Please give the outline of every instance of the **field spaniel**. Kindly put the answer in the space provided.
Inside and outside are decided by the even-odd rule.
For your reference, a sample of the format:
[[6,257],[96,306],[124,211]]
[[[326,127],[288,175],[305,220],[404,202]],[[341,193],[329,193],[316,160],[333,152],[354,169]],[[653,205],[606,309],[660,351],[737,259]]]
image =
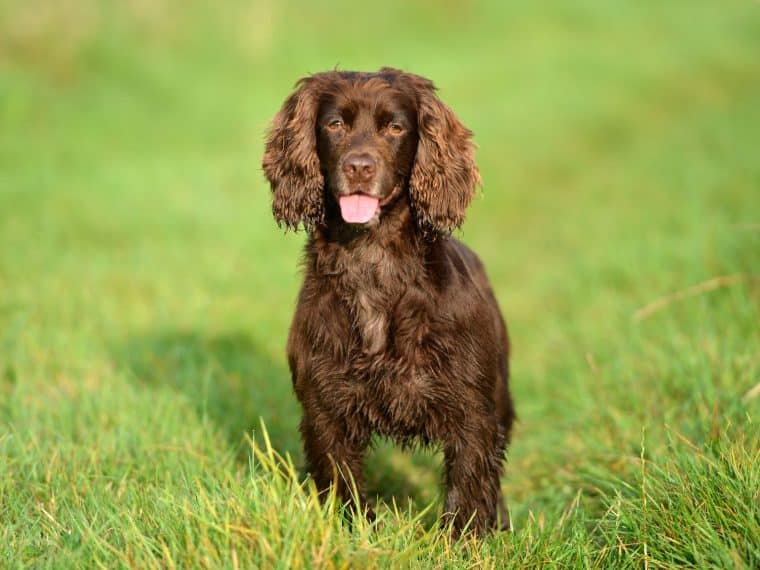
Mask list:
[[373,518],[364,494],[362,456],[375,432],[405,445],[438,444],[444,451],[447,494],[443,518],[458,536],[466,527],[478,532],[511,527],[499,485],[504,455],[515,415],[508,387],[508,339],[505,324],[481,262],[471,250],[449,235],[460,223],[480,181],[470,132],[436,95],[434,85],[423,77],[387,68],[374,73],[333,71],[302,78],[274,118],[266,142],[262,166],[273,191],[273,214],[279,224],[295,230],[303,226],[309,235],[305,248],[305,276],[290,331],[287,350],[294,389],[303,409],[301,428],[308,471],[321,492],[334,484],[339,498]]

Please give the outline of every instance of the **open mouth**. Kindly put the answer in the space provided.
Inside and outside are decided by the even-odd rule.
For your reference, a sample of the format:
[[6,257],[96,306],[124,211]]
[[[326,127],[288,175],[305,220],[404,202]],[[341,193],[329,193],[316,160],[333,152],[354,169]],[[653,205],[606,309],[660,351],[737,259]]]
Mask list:
[[379,212],[380,206],[380,200],[376,197],[361,193],[355,193],[347,196],[340,196],[339,203],[342,219],[348,223],[357,224],[363,224],[368,222]]
[[388,195],[381,199],[370,195],[359,192],[344,196],[340,196],[338,200],[343,220],[348,223],[357,224],[364,224],[372,220],[376,214],[379,214],[381,209],[396,198],[401,190],[401,186],[397,183]]

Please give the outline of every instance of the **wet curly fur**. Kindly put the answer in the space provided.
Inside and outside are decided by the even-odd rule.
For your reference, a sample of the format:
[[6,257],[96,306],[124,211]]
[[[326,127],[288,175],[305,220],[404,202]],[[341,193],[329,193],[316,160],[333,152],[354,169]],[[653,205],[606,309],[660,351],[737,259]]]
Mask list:
[[[458,535],[467,526],[479,532],[510,524],[499,486],[504,456],[515,414],[508,388],[508,340],[506,328],[482,264],[473,252],[449,235],[460,224],[480,182],[470,132],[438,97],[429,79],[385,67],[376,73],[327,71],[301,79],[274,119],[266,143],[263,166],[273,192],[273,214],[278,223],[295,230],[303,226],[309,235],[305,248],[305,277],[290,331],[287,350],[294,388],[303,409],[301,427],[308,470],[320,491],[334,484],[339,497],[372,516],[363,492],[362,455],[375,432],[406,445],[417,443],[441,445],[444,453],[447,494],[444,517]],[[378,169],[392,181],[378,192],[382,207],[374,221],[363,226],[344,222],[337,199],[346,192],[340,170],[348,154],[360,147],[376,158]],[[386,120],[399,120],[400,127],[390,132]],[[359,496],[351,492],[354,481]]]

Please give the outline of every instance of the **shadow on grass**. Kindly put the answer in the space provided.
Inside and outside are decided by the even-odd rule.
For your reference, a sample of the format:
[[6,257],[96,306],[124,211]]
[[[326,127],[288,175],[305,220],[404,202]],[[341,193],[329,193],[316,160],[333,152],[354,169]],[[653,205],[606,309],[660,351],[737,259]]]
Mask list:
[[[380,440],[368,454],[365,467],[365,473],[368,495],[391,505],[395,502],[402,511],[411,509],[412,514],[416,514],[439,498],[441,491],[441,477],[442,469],[440,453],[435,453],[431,450],[403,451],[391,442],[384,440]],[[426,528],[431,528],[438,523],[438,511],[434,508],[425,514],[421,521]]]
[[152,385],[171,387],[184,394],[195,406],[200,415],[205,415],[223,431],[232,445],[239,448],[241,458],[247,458],[248,452],[245,442],[245,433],[260,433],[260,418],[264,419],[273,447],[282,454],[289,453],[297,464],[300,460],[300,447],[298,431],[299,406],[292,392],[289,372],[260,350],[248,333],[233,333],[210,337],[191,332],[166,331],[155,334],[131,338],[113,352],[120,365],[128,367],[139,381]]
[[[206,415],[226,436],[230,444],[238,448],[240,460],[248,460],[248,449],[244,442],[246,433],[260,433],[259,418],[263,418],[273,446],[281,455],[290,454],[296,466],[303,472],[303,459],[298,429],[301,410],[292,391],[289,371],[265,354],[247,333],[233,333],[208,337],[192,332],[164,331],[159,333],[129,339],[114,350],[114,357],[120,365],[128,367],[138,381],[151,385],[169,387],[185,395],[195,406],[200,416]],[[380,440],[367,456],[366,473],[368,493],[390,505],[394,500],[399,507],[418,512],[437,498],[440,487],[440,460],[430,451],[403,452],[391,443]],[[424,521],[434,525],[436,515],[430,511]]]

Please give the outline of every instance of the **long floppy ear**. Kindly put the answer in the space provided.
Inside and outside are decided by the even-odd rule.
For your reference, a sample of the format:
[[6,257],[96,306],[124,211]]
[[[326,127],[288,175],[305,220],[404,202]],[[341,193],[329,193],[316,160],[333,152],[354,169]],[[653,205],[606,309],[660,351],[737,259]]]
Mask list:
[[303,78],[296,85],[296,89],[286,100],[281,109],[275,116],[268,134],[262,164],[273,193],[273,215],[279,224],[296,231],[301,223],[309,231],[323,222],[323,192],[324,182],[316,149],[316,117],[319,100],[312,78]]
[[426,233],[449,233],[461,225],[464,219],[465,211],[475,194],[476,188],[482,182],[474,157],[474,145],[471,139],[473,133],[461,123],[452,110],[436,97],[434,84],[423,77],[406,74],[411,77],[417,97],[418,129],[419,140],[414,166],[411,174],[409,187],[412,207],[421,230]]

